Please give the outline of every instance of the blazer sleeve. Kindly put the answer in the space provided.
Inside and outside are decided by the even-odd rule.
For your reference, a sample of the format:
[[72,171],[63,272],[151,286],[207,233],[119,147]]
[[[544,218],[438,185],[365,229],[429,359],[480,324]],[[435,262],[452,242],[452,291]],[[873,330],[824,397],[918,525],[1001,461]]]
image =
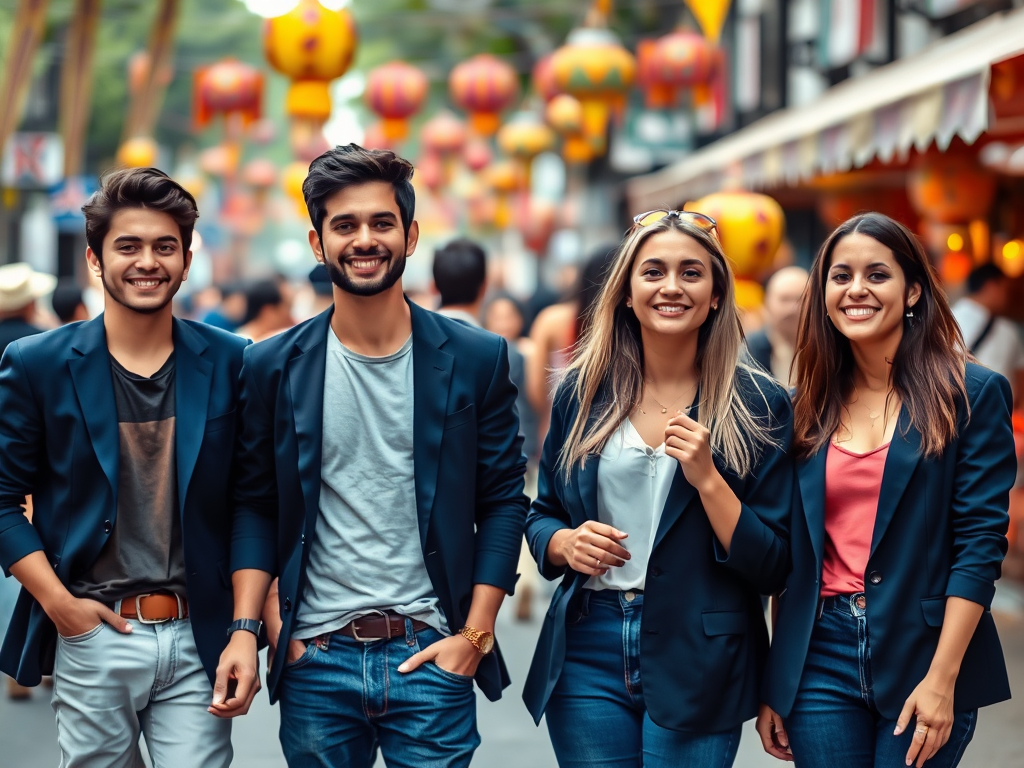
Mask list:
[[45,438],[42,413],[33,395],[18,343],[16,340],[8,345],[0,362],[0,564],[5,575],[10,576],[9,567],[28,555],[45,549],[36,529],[24,515],[25,497],[32,493],[34,481],[41,467]]
[[499,587],[511,595],[514,591],[528,500],[524,492],[526,459],[522,451],[523,438],[519,429],[519,421],[515,405],[517,390],[510,380],[507,343],[500,338],[495,364],[479,414],[477,438],[476,495],[476,531],[473,583]]
[[782,589],[791,567],[789,536],[794,476],[789,450],[792,437],[792,407],[789,399],[781,389],[773,385],[773,395],[769,397],[767,418],[770,425],[770,434],[774,444],[765,446],[759,461],[744,485],[741,499],[741,509],[728,554],[716,537],[714,541],[716,560],[739,573],[762,594],[774,594]]
[[558,465],[559,454],[565,439],[565,398],[563,394],[568,388],[563,385],[563,391],[556,396],[552,408],[549,429],[543,445],[538,474],[538,497],[533,501],[526,523],[526,537],[528,545],[543,577],[550,580],[561,578],[567,572],[567,566],[554,566],[547,557],[548,544],[555,532],[571,527],[571,517],[563,507],[555,488],[560,484],[564,485]]
[[994,582],[1000,577],[1002,561],[1007,551],[1009,491],[1015,481],[1016,463],[1010,412],[1012,399],[1009,383],[1003,376],[991,375],[983,385],[971,408],[969,420],[958,439],[951,513],[953,558],[945,594],[975,602],[989,609],[995,592]]
[[244,351],[239,390],[239,429],[233,460],[234,483],[233,496],[234,512],[231,551],[231,570],[254,569],[277,574],[277,526],[278,492],[276,478],[273,414],[262,399],[254,373],[253,346],[247,346]]

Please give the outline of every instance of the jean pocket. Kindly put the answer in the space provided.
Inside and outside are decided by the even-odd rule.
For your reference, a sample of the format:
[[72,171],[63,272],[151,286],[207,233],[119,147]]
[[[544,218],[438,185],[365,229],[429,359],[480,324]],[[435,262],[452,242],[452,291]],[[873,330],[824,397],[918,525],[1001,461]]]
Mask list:
[[288,670],[292,670],[303,667],[313,659],[317,652],[317,645],[312,640],[304,641],[306,644],[305,652],[293,661],[285,663],[282,671]]
[[76,644],[84,642],[100,634],[104,625],[102,622],[86,632],[71,636],[59,635],[60,640],[65,643]]
[[434,661],[429,661],[424,666],[433,669],[443,677],[452,681],[464,684],[471,684],[474,679],[472,676],[462,675],[446,670],[441,667]]

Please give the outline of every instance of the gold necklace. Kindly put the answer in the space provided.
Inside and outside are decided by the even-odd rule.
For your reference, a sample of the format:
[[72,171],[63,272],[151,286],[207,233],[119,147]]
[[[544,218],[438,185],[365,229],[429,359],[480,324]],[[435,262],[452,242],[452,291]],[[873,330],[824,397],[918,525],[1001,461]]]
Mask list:
[[[858,398],[857,402],[861,404],[864,409],[868,412],[868,415],[871,420],[871,428],[873,429],[876,421],[882,414],[876,410],[869,407],[862,399],[862,394],[859,388],[855,384],[855,390],[858,394]],[[888,395],[887,393],[885,406],[886,410],[886,422],[883,423],[883,429],[887,422],[888,416]]]
[[[646,388],[643,395],[649,396],[660,407],[663,414],[667,413],[669,407],[675,403],[685,395],[693,390],[696,385],[693,385],[685,390],[671,402],[670,401],[669,406],[662,405]],[[647,415],[647,413],[642,406],[642,398],[641,401],[637,406],[640,410],[642,414]]]

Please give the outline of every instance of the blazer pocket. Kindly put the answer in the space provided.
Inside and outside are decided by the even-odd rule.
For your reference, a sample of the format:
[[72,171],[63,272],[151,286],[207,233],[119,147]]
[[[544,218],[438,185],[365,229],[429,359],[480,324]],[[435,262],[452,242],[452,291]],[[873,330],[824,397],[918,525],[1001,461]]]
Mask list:
[[946,601],[946,596],[938,596],[940,597],[925,598],[920,601],[925,623],[929,626],[939,628],[943,626]]
[[217,416],[207,420],[205,427],[205,434],[210,434],[228,427],[234,424],[236,417],[236,410]]
[[749,626],[749,615],[744,611],[703,611],[702,618],[704,633],[708,636],[715,636],[747,633]]
[[447,430],[453,429],[473,420],[475,413],[475,404],[471,404],[460,410],[451,414],[447,414],[445,418],[444,429]]

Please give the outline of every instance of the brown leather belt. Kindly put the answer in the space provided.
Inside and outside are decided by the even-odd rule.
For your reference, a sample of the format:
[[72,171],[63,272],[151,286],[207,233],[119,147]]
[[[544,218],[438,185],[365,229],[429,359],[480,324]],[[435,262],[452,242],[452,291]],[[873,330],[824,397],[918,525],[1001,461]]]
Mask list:
[[186,598],[164,593],[154,593],[134,596],[122,599],[119,614],[123,618],[136,620],[144,624],[153,624],[189,618],[188,605]]
[[[377,613],[364,616],[354,620],[335,632],[363,642],[370,642],[405,635],[406,631],[406,617],[396,613],[382,611]],[[414,633],[429,627],[425,622],[412,619],[412,625]]]

